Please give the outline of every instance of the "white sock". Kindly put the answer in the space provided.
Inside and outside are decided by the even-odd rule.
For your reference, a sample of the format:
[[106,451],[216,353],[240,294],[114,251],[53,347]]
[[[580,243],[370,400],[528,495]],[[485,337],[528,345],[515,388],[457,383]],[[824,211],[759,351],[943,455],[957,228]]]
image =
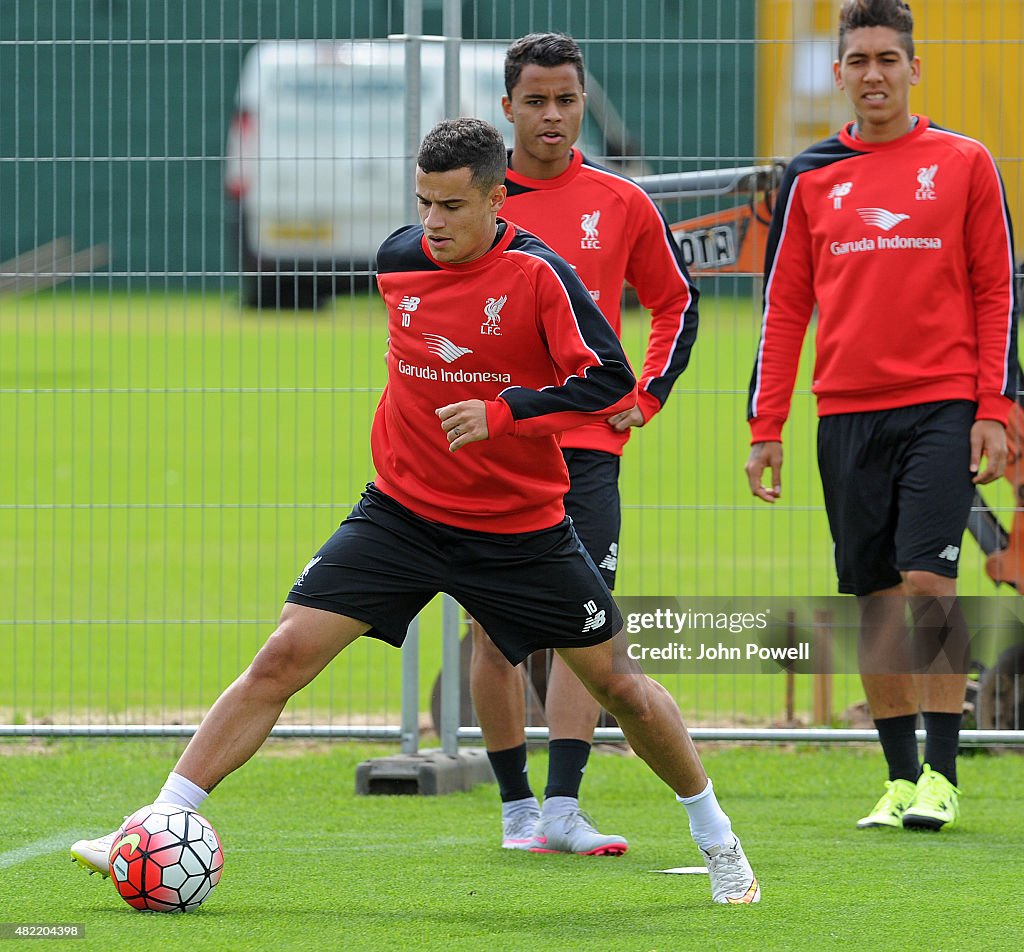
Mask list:
[[522,811],[527,811],[536,812],[540,810],[540,805],[536,798],[532,796],[527,798],[502,803],[502,815],[504,820]]
[[155,802],[169,803],[190,809],[197,810],[209,795],[206,791],[185,777],[172,771],[169,775]]
[[543,817],[565,816],[579,811],[579,803],[578,798],[563,796],[553,796],[545,799],[543,804],[542,813]]
[[677,795],[676,799],[687,809],[691,835],[698,846],[705,851],[715,846],[731,845],[732,841],[731,822],[720,806],[714,793],[713,784],[709,778],[706,788],[700,793],[691,797],[682,797]]

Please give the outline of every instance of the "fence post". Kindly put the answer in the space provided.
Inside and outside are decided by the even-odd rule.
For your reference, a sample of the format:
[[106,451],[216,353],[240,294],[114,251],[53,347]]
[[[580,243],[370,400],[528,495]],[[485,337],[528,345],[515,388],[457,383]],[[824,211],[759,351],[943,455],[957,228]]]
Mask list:
[[418,753],[419,724],[419,616],[410,623],[402,650],[401,677],[401,753],[405,755]]
[[813,684],[813,720],[815,724],[831,725],[832,717],[832,616],[830,611],[815,611],[814,616],[814,649],[817,671],[812,674]]
[[458,752],[458,733],[460,725],[461,679],[461,642],[460,631],[462,622],[460,605],[450,596],[445,593],[442,604],[442,652],[440,734],[443,754],[454,757]]
[[444,79],[444,109],[446,118],[453,118],[461,115],[461,90],[459,54],[462,36],[462,0],[443,0],[443,33],[445,38]]
[[433,795],[468,790],[478,783],[493,782],[494,778],[486,752],[478,747],[458,751],[458,737],[460,714],[460,643],[461,607],[449,596],[445,595],[442,602],[441,749],[419,752],[418,747],[419,717],[419,617],[410,624],[402,651],[401,753],[397,755],[368,760],[356,766],[356,794],[420,794]]
[[411,222],[419,219],[415,195],[415,177],[414,160],[418,153],[421,135],[421,103],[422,87],[421,74],[422,70],[421,55],[423,28],[423,0],[405,0],[403,16],[403,26],[405,38],[405,58],[404,71],[406,90],[405,136],[407,159],[404,177],[406,185],[406,201]]

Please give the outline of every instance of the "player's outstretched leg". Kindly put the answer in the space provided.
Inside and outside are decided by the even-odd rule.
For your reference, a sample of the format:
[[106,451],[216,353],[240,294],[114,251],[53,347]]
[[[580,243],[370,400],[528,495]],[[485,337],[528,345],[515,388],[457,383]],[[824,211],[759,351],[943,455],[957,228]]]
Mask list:
[[602,706],[615,716],[632,748],[676,794],[688,812],[691,834],[709,870],[713,901],[718,903],[743,904],[758,902],[762,893],[739,840],[732,831],[728,816],[722,811],[674,700],[661,685],[644,675],[637,664],[627,657],[625,640],[621,632],[610,641],[588,648],[558,649],[561,655]]
[[[284,608],[278,626],[246,670],[223,692],[203,720],[155,801],[197,809],[210,791],[227,775],[245,763],[263,744],[290,697],[311,681],[339,652],[367,630],[369,625],[338,614],[289,603]],[[71,848],[71,859],[92,873],[109,876],[109,862],[103,846],[109,851],[117,830],[99,838],[78,840]]]

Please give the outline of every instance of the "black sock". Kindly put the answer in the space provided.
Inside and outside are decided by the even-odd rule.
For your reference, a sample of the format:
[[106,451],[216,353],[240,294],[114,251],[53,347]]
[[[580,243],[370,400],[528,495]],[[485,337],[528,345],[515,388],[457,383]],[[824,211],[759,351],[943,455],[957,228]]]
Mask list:
[[519,746],[495,752],[486,751],[498,784],[502,803],[529,798],[533,795],[529,782],[527,771],[527,747],[525,742]]
[[935,771],[941,774],[955,786],[957,785],[957,774],[956,759],[959,743],[959,734],[962,718],[961,713],[922,712],[926,734],[924,760]]
[[889,780],[903,779],[915,784],[920,774],[920,765],[916,735],[917,714],[874,719],[879,735],[879,740],[889,768]]
[[549,742],[549,757],[548,780],[545,790],[545,798],[559,796],[577,798],[585,767],[589,758],[591,745],[585,741],[576,739],[556,739]]

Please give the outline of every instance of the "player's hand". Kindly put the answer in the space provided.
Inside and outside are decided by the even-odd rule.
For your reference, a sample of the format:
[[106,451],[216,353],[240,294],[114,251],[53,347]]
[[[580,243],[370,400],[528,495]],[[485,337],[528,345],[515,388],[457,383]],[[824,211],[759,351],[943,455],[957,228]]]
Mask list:
[[645,423],[642,413],[636,405],[628,410],[623,411],[608,418],[607,422],[612,428],[618,432],[622,432],[634,427],[642,427]]
[[448,439],[450,452],[454,452],[469,443],[488,439],[488,434],[485,403],[475,399],[452,404],[436,409],[435,412],[441,422],[441,427]]
[[[782,443],[778,441],[764,441],[753,443],[745,468],[752,494],[768,503],[773,503],[781,496],[781,471],[783,460],[783,450]],[[770,470],[771,486],[763,485],[763,475],[766,469]]]
[[[1005,427],[996,420],[976,420],[970,431],[970,448],[971,452],[970,471],[973,475],[972,482],[976,485],[988,484],[1004,475],[1008,453]],[[979,472],[982,458],[986,460],[986,468]]]

